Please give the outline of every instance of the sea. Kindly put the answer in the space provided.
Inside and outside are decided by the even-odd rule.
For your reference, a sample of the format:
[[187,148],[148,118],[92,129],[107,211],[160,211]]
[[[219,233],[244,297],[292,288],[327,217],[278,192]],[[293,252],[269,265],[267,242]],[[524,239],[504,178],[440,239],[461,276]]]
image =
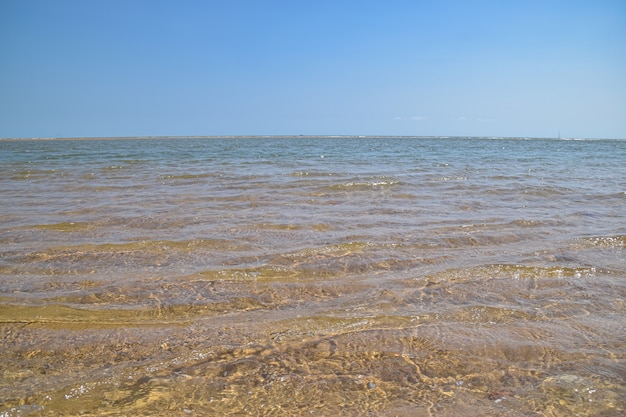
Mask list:
[[175,137],[69,140],[0,140],[0,416],[626,416],[626,140],[582,140],[454,137]]

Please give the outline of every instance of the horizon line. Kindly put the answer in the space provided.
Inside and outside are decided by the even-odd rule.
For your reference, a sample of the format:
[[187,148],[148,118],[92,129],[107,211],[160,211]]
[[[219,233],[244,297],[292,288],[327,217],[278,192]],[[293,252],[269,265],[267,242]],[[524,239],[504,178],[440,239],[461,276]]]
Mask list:
[[34,141],[57,140],[151,140],[174,139],[214,139],[261,138],[392,138],[452,139],[456,138],[461,139],[498,139],[521,140],[616,140],[626,140],[626,138],[577,137],[559,137],[511,136],[490,136],[458,135],[353,135],[323,135],[291,134],[273,135],[268,135],[152,135],[130,136],[79,136],[57,137],[6,137],[0,138],[0,141],[26,141],[30,140]]

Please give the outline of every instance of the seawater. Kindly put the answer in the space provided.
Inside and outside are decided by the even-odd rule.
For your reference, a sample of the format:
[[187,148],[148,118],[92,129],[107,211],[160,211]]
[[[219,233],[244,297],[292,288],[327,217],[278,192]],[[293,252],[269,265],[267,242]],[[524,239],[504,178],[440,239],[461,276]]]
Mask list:
[[53,415],[128,415],[545,416],[622,416],[626,411],[626,141],[458,138],[322,137],[104,139],[0,141],[0,416]]

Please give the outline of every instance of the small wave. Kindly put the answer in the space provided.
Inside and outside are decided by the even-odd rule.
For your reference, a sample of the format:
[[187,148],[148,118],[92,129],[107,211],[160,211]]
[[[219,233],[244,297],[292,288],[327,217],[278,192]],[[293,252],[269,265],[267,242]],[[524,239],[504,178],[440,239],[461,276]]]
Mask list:
[[523,194],[535,196],[540,197],[548,197],[565,195],[571,193],[571,190],[564,188],[537,187],[536,187],[523,187]]
[[22,170],[13,172],[9,177],[10,179],[15,180],[25,180],[36,179],[47,178],[55,176],[64,176],[66,173],[53,169],[29,169],[27,170]]
[[200,179],[205,178],[216,177],[216,175],[211,173],[205,173],[201,174],[179,174],[161,175],[160,174],[159,179],[164,180],[179,180]]
[[460,176],[450,177],[445,176],[443,177],[435,177],[434,180],[437,181],[441,182],[456,181],[466,181],[468,177],[464,176]]
[[626,235],[618,235],[614,236],[608,236],[594,237],[584,238],[583,240],[590,243],[594,246],[597,246],[611,248],[622,248],[626,247]]
[[464,235],[445,237],[435,240],[435,243],[443,247],[452,248],[483,247],[496,246],[518,242],[527,239],[527,236],[515,233],[503,233],[501,232],[497,234],[481,234],[475,233]]
[[595,276],[599,271],[594,267],[575,267],[553,266],[532,266],[512,264],[504,264],[500,265],[494,265],[489,269],[492,269],[494,275],[501,275],[512,277],[517,279],[534,278],[563,278],[570,277],[574,278],[591,277]]
[[594,277],[604,271],[593,267],[575,267],[553,266],[537,266],[517,264],[494,264],[492,265],[481,266],[470,268],[454,268],[445,270],[434,275],[430,278],[436,281],[444,280],[453,281],[469,281],[474,280],[478,277],[488,277],[492,279],[510,278],[522,280],[529,279],[554,279],[573,278]]
[[102,168],[102,171],[113,171],[125,169],[129,169],[131,168],[125,165],[109,165],[111,166],[106,166]]
[[315,171],[295,171],[290,174],[291,176],[298,177],[326,177],[334,175],[332,173]]
[[23,226],[23,228],[30,229],[47,230],[52,231],[67,232],[86,231],[94,229],[95,225],[94,223],[86,222],[59,222],[61,223],[42,224],[38,224],[26,226]]
[[[21,263],[20,268],[31,271],[39,271],[47,275],[70,274],[115,268],[122,268],[132,265],[136,267],[162,267],[181,262],[193,253],[197,256],[202,253],[208,252],[213,254],[217,251],[228,253],[249,248],[248,244],[235,241],[218,239],[197,239],[188,241],[169,241],[165,240],[151,241],[142,241],[122,243],[111,243],[57,246],[16,256],[15,260]],[[82,266],[80,270],[76,265]]]
[[383,178],[363,181],[352,181],[344,183],[331,185],[325,188],[332,190],[361,190],[376,189],[385,187],[394,186],[400,184],[400,181],[395,179],[387,178]]
[[507,224],[508,225],[513,226],[517,226],[527,228],[543,226],[544,224],[545,223],[537,220],[525,220],[521,219],[519,220],[515,220]]
[[81,328],[92,327],[128,325],[154,325],[171,324],[175,322],[181,322],[180,318],[175,316],[167,317],[168,321],[154,320],[160,315],[157,308],[134,309],[130,308],[109,309],[93,308],[76,308],[58,304],[51,304],[35,306],[0,304],[0,323],[13,323],[46,324],[56,326],[79,327]]
[[399,184],[399,181],[392,180],[390,181],[385,181],[363,182],[354,182],[346,183],[345,186],[350,187],[366,187],[373,186],[371,187],[382,186]]

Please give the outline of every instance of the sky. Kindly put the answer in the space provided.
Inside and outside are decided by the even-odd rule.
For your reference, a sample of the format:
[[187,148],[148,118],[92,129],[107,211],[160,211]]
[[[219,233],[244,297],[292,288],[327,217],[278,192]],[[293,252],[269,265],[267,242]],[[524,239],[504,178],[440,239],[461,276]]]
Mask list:
[[463,0],[199,0],[0,0],[0,138],[21,137],[207,136],[212,135],[368,135],[541,137],[626,138],[626,0],[490,0],[481,1]]

